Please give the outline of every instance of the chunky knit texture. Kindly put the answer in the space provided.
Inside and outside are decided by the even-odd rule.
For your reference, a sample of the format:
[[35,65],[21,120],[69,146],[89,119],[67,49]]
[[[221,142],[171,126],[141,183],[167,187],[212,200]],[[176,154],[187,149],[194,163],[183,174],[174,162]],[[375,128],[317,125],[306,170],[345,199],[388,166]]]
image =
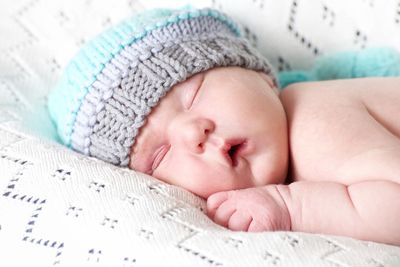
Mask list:
[[242,36],[239,27],[223,14],[211,9],[198,10],[190,8],[176,10],[158,9],[145,12],[125,21],[103,33],[87,44],[69,64],[59,84],[49,97],[49,111],[57,127],[60,138],[66,145],[80,152],[120,166],[128,166],[130,150],[140,129],[151,110],[174,85],[197,73],[221,66],[237,66],[265,72],[275,79],[269,64]]

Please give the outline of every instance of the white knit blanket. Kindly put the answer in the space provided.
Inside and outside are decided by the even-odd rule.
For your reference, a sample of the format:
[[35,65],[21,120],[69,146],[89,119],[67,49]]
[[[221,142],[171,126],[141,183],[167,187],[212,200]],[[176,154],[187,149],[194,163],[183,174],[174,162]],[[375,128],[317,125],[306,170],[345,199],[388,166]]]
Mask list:
[[[0,266],[269,266],[400,266],[400,248],[371,242],[364,242],[348,238],[292,232],[270,232],[253,234],[230,231],[216,225],[203,214],[204,202],[182,189],[162,183],[153,178],[127,169],[119,168],[73,152],[58,144],[45,107],[47,93],[56,83],[64,66],[82,44],[96,33],[147,6],[182,4],[186,1],[158,2],[154,1],[60,0],[15,0],[2,2],[0,10],[0,241]],[[314,47],[323,52],[329,51],[330,34],[318,38],[313,35],[325,26],[336,34],[345,25],[342,41],[335,39],[335,49],[379,44],[377,33],[368,35],[361,46],[358,40],[348,43],[347,33],[352,32],[356,38],[377,26],[372,23],[363,25],[360,21],[373,21],[369,14],[374,10],[398,11],[381,15],[390,31],[384,44],[399,46],[400,29],[398,12],[400,8],[400,1],[353,1],[365,15],[349,24],[348,13],[342,11],[344,1],[336,4],[321,0],[307,1],[240,0],[230,1],[204,1],[198,3],[223,9],[248,25],[262,25],[263,18],[269,21],[267,26],[249,26],[254,32],[248,34],[265,54],[271,56],[276,68],[305,67],[314,57]],[[333,21],[313,31],[310,23],[295,19],[318,13],[318,7],[321,13],[320,20],[325,21],[329,15]],[[286,31],[290,18],[298,23],[293,25],[298,33],[297,38],[293,31]],[[263,32],[270,34],[280,32],[265,45]],[[302,36],[313,40],[310,47]],[[283,39],[288,43],[278,48]],[[282,55],[299,55],[293,58]],[[265,11],[271,16],[263,16]]]

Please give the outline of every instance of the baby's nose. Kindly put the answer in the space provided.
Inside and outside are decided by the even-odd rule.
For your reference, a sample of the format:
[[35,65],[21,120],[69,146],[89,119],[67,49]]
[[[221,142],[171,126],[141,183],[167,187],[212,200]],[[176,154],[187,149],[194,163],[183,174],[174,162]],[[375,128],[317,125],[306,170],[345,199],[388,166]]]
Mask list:
[[203,118],[198,118],[196,119],[186,123],[186,125],[179,130],[182,131],[178,138],[182,138],[182,140],[176,140],[181,143],[185,146],[185,147],[193,152],[198,153],[203,153],[204,145],[207,141],[210,135],[214,131],[215,127],[214,122],[209,119]]

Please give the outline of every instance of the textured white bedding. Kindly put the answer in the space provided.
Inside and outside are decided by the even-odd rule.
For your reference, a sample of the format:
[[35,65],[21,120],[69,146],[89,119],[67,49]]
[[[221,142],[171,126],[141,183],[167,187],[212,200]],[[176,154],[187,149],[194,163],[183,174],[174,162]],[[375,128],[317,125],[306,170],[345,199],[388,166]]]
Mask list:
[[[0,16],[0,266],[240,266],[400,266],[400,248],[347,238],[289,232],[249,234],[229,231],[214,224],[203,214],[204,202],[182,189],[164,184],[150,177],[125,169],[115,167],[70,151],[55,142],[55,134],[45,109],[45,97],[55,84],[64,66],[82,44],[101,30],[146,7],[157,6],[173,6],[184,4],[189,1],[79,0],[14,0],[1,3]],[[316,55],[331,51],[385,44],[400,48],[400,1],[357,0],[345,1],[255,0],[211,1],[205,0],[197,3],[222,9],[247,25],[253,32],[248,35],[279,69],[308,67]],[[355,9],[361,10],[355,15]]]

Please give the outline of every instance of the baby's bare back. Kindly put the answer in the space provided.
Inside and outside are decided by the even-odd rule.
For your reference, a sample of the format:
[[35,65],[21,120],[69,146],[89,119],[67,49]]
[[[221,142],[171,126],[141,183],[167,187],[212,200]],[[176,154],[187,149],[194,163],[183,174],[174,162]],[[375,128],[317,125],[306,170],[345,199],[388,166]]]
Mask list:
[[332,181],[348,185],[367,180],[390,180],[400,184],[400,78],[366,78],[362,79],[340,80],[294,84],[286,88],[281,94],[281,98],[286,110],[288,118],[291,154],[291,165],[290,176],[295,181]]

